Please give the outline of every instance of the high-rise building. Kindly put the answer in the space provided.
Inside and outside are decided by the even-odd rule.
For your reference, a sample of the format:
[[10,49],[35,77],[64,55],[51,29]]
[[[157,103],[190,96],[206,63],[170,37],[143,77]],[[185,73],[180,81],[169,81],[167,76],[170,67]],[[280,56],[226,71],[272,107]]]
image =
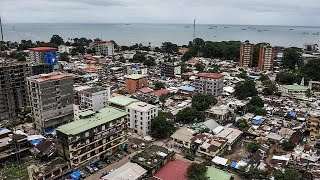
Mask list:
[[98,112],[91,112],[91,114],[86,112],[82,116],[80,113],[80,119],[58,127],[57,132],[58,145],[59,144],[58,152],[69,161],[72,166],[78,166],[85,163],[95,160],[103,159],[109,156],[120,148],[124,146],[127,140],[127,124],[126,117],[127,115],[125,111],[119,110],[112,108],[107,107],[102,109]]
[[110,100],[110,87],[105,88],[99,87],[90,87],[92,88],[82,90],[78,92],[79,97],[79,105],[81,110],[89,109],[93,111],[97,111],[107,106],[107,102],[109,98]]
[[136,102],[131,104],[126,107],[126,110],[128,114],[128,118],[129,122],[128,123],[129,128],[133,130],[137,134],[145,136],[146,135],[150,132],[151,128],[151,121],[154,117],[158,116],[158,110],[157,106],[153,105],[143,102]]
[[249,43],[249,41],[245,41],[244,43],[241,43],[240,50],[240,56],[239,61],[238,63],[240,67],[242,67],[247,68],[252,66],[253,58],[254,44]]
[[31,75],[31,68],[30,63],[24,62],[16,62],[12,63],[6,63],[0,64],[0,120],[8,119],[16,117],[16,111],[24,107],[28,106],[28,99],[27,88],[25,78]]
[[95,41],[94,43],[93,41],[94,50],[95,48],[96,55],[113,56],[114,54],[114,43],[110,41]]
[[52,130],[54,128],[60,125],[73,120],[73,104],[74,100],[73,91],[73,79],[72,75],[68,74],[64,74],[59,72],[55,72],[48,74],[42,74],[34,76],[28,77],[27,80],[28,91],[30,104],[32,108],[32,113],[34,122],[37,130],[42,131]]
[[181,73],[181,66],[178,65],[173,63],[166,63],[162,65],[161,70],[161,76],[171,77],[175,77],[175,75],[180,75]]
[[147,76],[138,74],[133,74],[128,76],[127,75],[125,82],[125,89],[130,93],[134,93],[138,90],[144,87],[147,87],[148,85],[148,81]]
[[58,59],[57,58],[57,50],[56,48],[48,47],[37,47],[35,48],[29,48],[29,61],[30,61],[35,64],[40,63],[47,63],[51,65],[52,65],[56,64]]
[[320,111],[318,110],[314,110],[309,112],[308,111],[306,126],[308,131],[310,131],[310,134],[316,137],[318,137],[320,134],[319,125],[320,127]]
[[271,71],[273,70],[274,60],[274,48],[269,45],[261,46],[260,49],[258,65],[259,70],[262,71]]
[[200,73],[196,75],[197,77],[195,80],[195,86],[196,92],[204,94],[210,94],[216,96],[218,96],[222,94],[223,92],[223,83],[224,77],[222,74],[206,73]]

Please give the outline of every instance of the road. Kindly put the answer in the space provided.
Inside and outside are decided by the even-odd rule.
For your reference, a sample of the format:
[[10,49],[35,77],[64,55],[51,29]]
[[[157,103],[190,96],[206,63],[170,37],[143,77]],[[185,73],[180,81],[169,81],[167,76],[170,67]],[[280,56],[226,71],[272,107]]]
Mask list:
[[135,154],[139,152],[138,150],[137,152],[135,152],[129,155],[124,158],[123,158],[117,162],[112,163],[101,169],[95,173],[90,175],[91,176],[86,177],[85,180],[99,180],[102,174],[106,172],[108,172],[113,169],[116,169],[120,167],[128,162],[129,162],[129,157],[131,157],[135,155]]

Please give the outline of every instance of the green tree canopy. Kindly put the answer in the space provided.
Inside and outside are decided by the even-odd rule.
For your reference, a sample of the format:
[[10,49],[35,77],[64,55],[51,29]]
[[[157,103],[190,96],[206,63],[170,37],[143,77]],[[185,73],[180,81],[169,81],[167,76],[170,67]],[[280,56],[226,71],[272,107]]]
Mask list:
[[189,180],[207,180],[208,178],[207,176],[206,178],[207,167],[203,164],[193,163],[188,167],[187,171],[187,175]]
[[65,52],[63,53],[59,53],[59,59],[60,61],[64,61],[69,62],[70,60],[69,54]]
[[165,88],[165,84],[163,82],[157,81],[156,81],[154,85],[155,85],[155,90],[157,90]]
[[286,151],[292,151],[293,150],[295,146],[293,142],[292,141],[288,141],[286,140],[281,143],[281,147]]
[[256,88],[255,85],[254,81],[247,79],[245,81],[237,83],[235,87],[235,96],[239,99],[244,99],[248,97],[256,96],[258,93]]
[[270,80],[267,80],[263,81],[263,83],[265,87],[264,86],[263,93],[266,95],[272,95],[278,91],[277,85],[272,81]]
[[196,109],[194,108],[186,107],[188,108],[185,108],[179,111],[177,115],[176,116],[176,121],[184,123],[188,123],[197,122],[201,121],[204,117],[204,114]]
[[249,152],[254,153],[260,148],[260,143],[257,141],[253,141],[249,143],[247,147]]
[[199,93],[195,95],[192,98],[192,108],[194,108],[199,111],[203,111],[207,110],[210,106],[215,105],[217,102],[216,98],[213,95],[209,94],[203,94]]
[[250,105],[260,107],[264,107],[264,103],[262,99],[258,96],[253,96],[249,102]]
[[290,68],[288,69],[294,70],[297,65],[298,67],[302,66],[303,62],[302,63],[301,53],[300,53],[298,48],[290,47],[292,48],[286,48],[283,55],[282,62],[282,63],[285,68]]
[[299,77],[296,73],[289,71],[283,71],[279,72],[276,76],[276,81],[282,84],[291,85],[295,83],[300,83],[301,79],[301,77]]
[[154,118],[151,122],[151,129],[150,134],[153,138],[158,139],[164,138],[168,137],[175,132],[176,128],[174,125],[175,124],[171,121],[168,121],[166,118],[164,113],[160,111],[159,112],[158,116]]
[[204,71],[205,67],[202,63],[199,63],[195,64],[195,67],[197,71],[202,72]]
[[156,64],[155,59],[152,57],[150,56],[144,60],[143,63],[144,65],[149,66],[155,66]]
[[320,59],[311,59],[313,60],[309,60],[301,69],[301,72],[306,79],[317,81],[320,81]]
[[274,176],[276,180],[300,180],[301,176],[301,175],[298,171],[291,169],[287,169],[283,172],[281,171],[277,171]]
[[169,54],[177,53],[179,48],[178,48],[177,44],[174,44],[170,42],[164,42],[161,47],[162,51]]
[[58,35],[53,35],[50,40],[50,43],[55,44],[57,46],[64,44],[66,43],[64,42],[63,38]]

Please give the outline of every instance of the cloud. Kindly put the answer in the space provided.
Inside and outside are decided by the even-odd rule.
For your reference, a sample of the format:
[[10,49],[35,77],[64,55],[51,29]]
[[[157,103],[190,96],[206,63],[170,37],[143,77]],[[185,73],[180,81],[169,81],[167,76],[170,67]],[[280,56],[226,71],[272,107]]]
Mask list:
[[0,14],[3,16],[4,22],[14,23],[21,22],[44,22],[105,23],[133,23],[137,22],[154,23],[192,23],[193,18],[197,17],[198,23],[219,24],[263,24],[286,25],[320,25],[316,19],[320,18],[320,1],[316,0],[305,0],[303,4],[300,0],[271,0],[267,1],[255,0],[158,0],[53,0],[0,0]]

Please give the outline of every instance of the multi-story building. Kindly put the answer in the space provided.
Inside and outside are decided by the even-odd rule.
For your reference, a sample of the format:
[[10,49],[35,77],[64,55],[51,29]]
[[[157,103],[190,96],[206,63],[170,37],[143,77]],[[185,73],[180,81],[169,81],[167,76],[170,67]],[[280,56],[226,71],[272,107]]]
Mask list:
[[40,63],[48,63],[52,65],[56,64],[58,59],[57,58],[57,50],[56,48],[48,47],[38,47],[34,48],[29,48],[29,60],[33,63],[35,64]]
[[93,46],[95,50],[96,54],[96,55],[113,56],[114,54],[114,43],[110,41],[95,41],[94,43],[93,41]]
[[41,63],[37,64],[33,64],[31,68],[32,70],[32,76],[35,75],[43,74],[47,74],[53,72],[52,66],[50,64],[46,63]]
[[75,47],[63,45],[59,45],[61,46],[58,46],[58,49],[59,53],[71,53],[71,50]]
[[269,45],[264,45],[266,46],[261,46],[260,49],[258,65],[258,67],[260,71],[271,71],[273,70],[274,60],[274,48]]
[[79,97],[80,102],[79,100],[80,109],[86,110],[84,109],[89,109],[93,111],[97,111],[107,106],[107,100],[110,99],[110,87],[105,88],[99,87],[91,87],[91,88],[83,90],[79,92],[78,92],[80,99]]
[[13,63],[6,63],[0,64],[0,120],[9,119],[16,117],[16,111],[28,105],[28,99],[27,88],[25,78],[31,75],[31,68],[30,63],[24,62],[15,62]]
[[207,133],[200,133],[202,134],[198,134],[191,139],[192,144],[191,147],[196,153],[197,155],[209,157],[213,157],[219,154],[222,154],[227,148],[227,139],[219,137],[217,137],[211,134]]
[[242,67],[247,68],[252,66],[253,58],[254,44],[249,43],[249,41],[245,41],[244,43],[241,43],[240,50],[240,56],[239,61],[238,63],[240,67]]
[[126,107],[126,111],[128,114],[128,127],[134,131],[136,133],[143,136],[147,135],[151,129],[151,121],[154,117],[158,116],[158,110],[157,106],[153,105],[143,102],[136,102],[131,104]]
[[175,75],[180,75],[181,73],[181,66],[178,65],[173,63],[166,63],[162,65],[161,70],[161,76],[171,77],[175,77]]
[[147,87],[148,85],[148,81],[147,76],[138,74],[133,74],[128,76],[127,75],[125,82],[125,89],[130,93],[134,93],[138,90],[144,87]]
[[70,121],[73,120],[73,104],[74,100],[73,91],[73,79],[72,75],[68,74],[64,74],[59,72],[54,72],[49,74],[44,74],[33,76],[27,78],[27,82],[28,90],[30,105],[32,108],[32,113],[34,122],[37,130],[41,131],[45,130],[50,130],[53,128]]
[[316,137],[320,135],[320,111],[318,110],[313,110],[315,111],[310,111],[308,114],[307,118],[307,122],[306,124],[307,130],[309,130],[311,135],[315,136]]
[[200,73],[196,75],[197,77],[194,84],[195,86],[196,92],[204,94],[211,94],[215,96],[218,96],[222,94],[223,92],[223,83],[224,77],[222,74],[206,73]]
[[80,114],[80,119],[58,127],[57,131],[56,129],[59,148],[58,152],[65,158],[69,161],[72,166],[77,166],[94,161],[105,158],[110,155],[117,150],[127,142],[127,131],[126,112],[112,108],[107,107],[102,109],[98,112],[91,114],[87,113],[82,116]]

